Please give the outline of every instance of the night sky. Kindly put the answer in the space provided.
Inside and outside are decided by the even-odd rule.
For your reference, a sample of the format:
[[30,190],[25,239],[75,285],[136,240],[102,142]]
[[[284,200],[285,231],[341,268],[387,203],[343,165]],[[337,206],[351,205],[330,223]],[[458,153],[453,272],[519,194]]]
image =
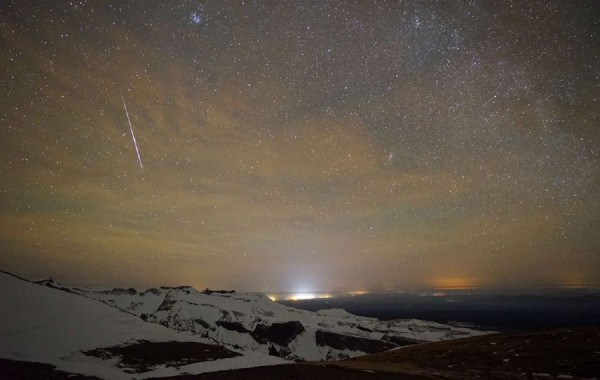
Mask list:
[[[579,286],[600,284],[600,1],[301,1],[184,1],[4,1],[0,2],[0,268],[28,277],[53,276],[67,284],[146,286],[169,285],[272,291],[379,289],[458,286]],[[121,93],[127,108],[140,155],[138,160]]]

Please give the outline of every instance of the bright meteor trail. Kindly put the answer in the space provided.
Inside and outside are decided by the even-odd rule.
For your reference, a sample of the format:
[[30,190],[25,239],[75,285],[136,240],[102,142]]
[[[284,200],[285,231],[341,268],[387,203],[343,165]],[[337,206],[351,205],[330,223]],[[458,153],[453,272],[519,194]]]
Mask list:
[[[148,288],[160,285],[281,292],[484,287],[600,287],[600,71],[600,1],[364,1],[318,0],[305,2],[223,0],[219,1],[97,1],[84,2],[0,0],[0,268],[30,278],[52,275],[74,285],[123,285]],[[151,175],[141,171],[143,160],[151,160]],[[124,119],[117,97],[127,113],[132,100],[133,114]],[[143,138],[137,145],[134,122]]]
[[134,133],[126,105],[123,95],[121,91],[121,95],[123,103],[131,133],[138,160],[142,173],[143,171],[143,166],[141,158],[139,151]]

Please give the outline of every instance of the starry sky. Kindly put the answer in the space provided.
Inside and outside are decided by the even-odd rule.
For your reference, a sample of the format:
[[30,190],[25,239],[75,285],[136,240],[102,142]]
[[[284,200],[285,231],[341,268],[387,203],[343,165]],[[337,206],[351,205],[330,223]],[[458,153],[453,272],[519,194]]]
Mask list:
[[[600,2],[592,1],[62,1],[5,0],[0,3],[0,268],[28,277],[53,276],[67,284],[144,286],[171,285],[270,291],[303,291],[432,287],[597,286],[600,282]],[[138,161],[123,101],[126,105],[140,155]]]

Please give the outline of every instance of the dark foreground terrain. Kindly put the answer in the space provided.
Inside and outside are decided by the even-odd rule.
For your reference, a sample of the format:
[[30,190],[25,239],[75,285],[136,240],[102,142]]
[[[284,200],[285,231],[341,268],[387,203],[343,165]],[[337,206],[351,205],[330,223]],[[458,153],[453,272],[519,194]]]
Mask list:
[[321,364],[302,363],[298,364],[282,365],[266,367],[259,367],[228,371],[224,371],[195,375],[161,378],[162,379],[187,380],[205,379],[216,380],[293,380],[307,379],[312,380],[330,379],[351,380],[418,380],[437,379],[436,377],[432,377],[421,375],[386,372],[379,372],[371,370],[359,370],[326,364]]
[[600,327],[575,328],[544,331],[507,333],[490,335],[443,342],[422,344],[336,363],[345,367],[383,371],[437,374],[447,378],[473,378],[477,377],[497,379],[517,379],[536,378],[545,379],[557,377],[568,378],[600,378]]
[[57,370],[55,366],[47,364],[35,363],[5,359],[0,359],[0,379],[7,380],[36,380],[40,379],[49,380],[62,380],[66,379],[73,380],[100,380],[96,377],[79,375]]
[[[337,362],[313,362],[254,368],[163,378],[184,380],[195,379],[224,380],[240,379],[310,379],[382,380],[393,379],[496,379],[526,379],[600,379],[600,327],[586,327],[526,332],[502,333],[442,342],[421,344],[385,352]],[[230,357],[228,352],[206,352],[206,346],[199,352],[191,352],[189,347],[146,347],[148,342],[139,342],[143,344],[119,350],[114,349],[104,350],[101,354],[121,357],[121,364],[133,369],[152,368],[164,359],[172,365],[184,365],[191,362],[210,360],[216,356]],[[51,365],[0,359],[0,379],[92,379],[55,370]]]

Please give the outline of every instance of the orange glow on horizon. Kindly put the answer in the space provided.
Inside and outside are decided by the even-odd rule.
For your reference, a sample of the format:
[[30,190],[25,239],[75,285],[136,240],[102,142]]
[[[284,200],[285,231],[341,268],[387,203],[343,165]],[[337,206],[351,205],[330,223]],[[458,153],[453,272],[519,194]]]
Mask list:
[[365,295],[371,293],[370,291],[366,290],[355,290],[351,291],[349,291],[348,290],[347,295],[353,296],[360,295]]
[[563,275],[557,280],[558,284],[561,288],[580,289],[588,287],[591,284],[580,274],[571,273]]
[[448,278],[439,278],[431,280],[431,287],[438,289],[467,289],[474,288],[480,285],[478,281],[474,278],[456,277],[450,277]]

